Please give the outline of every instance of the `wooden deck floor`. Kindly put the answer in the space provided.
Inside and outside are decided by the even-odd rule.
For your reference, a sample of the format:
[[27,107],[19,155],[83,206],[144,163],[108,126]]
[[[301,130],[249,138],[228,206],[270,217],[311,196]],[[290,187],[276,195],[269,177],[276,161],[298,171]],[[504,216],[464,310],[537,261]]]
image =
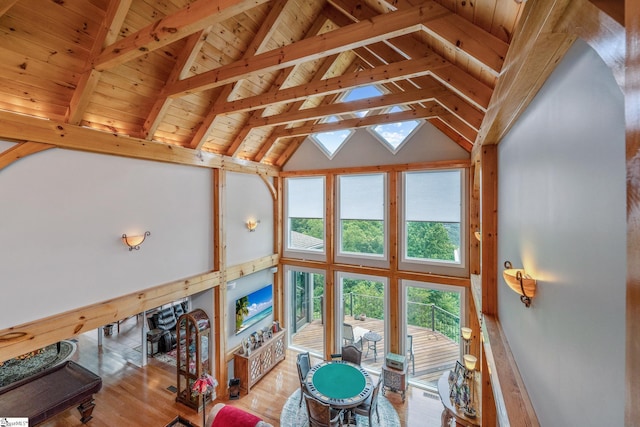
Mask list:
[[[413,335],[413,343],[415,366],[415,375],[409,365],[409,378],[414,381],[435,387],[442,372],[450,370],[455,366],[455,362],[460,359],[460,349],[458,344],[442,334],[423,328],[408,325],[408,334]],[[368,344],[365,340],[362,363],[364,367],[376,372],[380,371],[384,358],[385,339],[383,321],[376,319],[368,319],[364,321],[356,320],[350,317],[345,317],[345,323],[351,324],[354,328],[359,327],[376,332],[382,336],[382,340],[376,343],[378,355],[375,359],[373,350],[367,351]],[[296,347],[307,349],[317,354],[323,354],[323,325],[320,320],[314,320],[296,333],[292,339],[292,344]]]

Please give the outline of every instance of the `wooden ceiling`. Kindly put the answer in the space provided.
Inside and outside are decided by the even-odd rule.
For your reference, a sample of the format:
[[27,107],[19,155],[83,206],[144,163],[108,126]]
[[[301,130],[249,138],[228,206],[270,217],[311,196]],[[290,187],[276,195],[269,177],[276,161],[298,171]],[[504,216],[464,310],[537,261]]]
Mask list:
[[[500,75],[509,46],[524,4],[511,0],[327,0],[0,0],[0,110],[47,119],[51,121],[189,149],[199,153],[210,153],[282,167],[309,133],[411,119],[426,119],[465,149],[471,151]],[[374,83],[384,87],[385,95],[359,101],[339,102],[340,96],[349,89]],[[388,113],[393,105],[408,107],[404,112]],[[337,123],[321,123],[329,115],[341,118]],[[370,111],[363,119],[352,113],[364,110]]]

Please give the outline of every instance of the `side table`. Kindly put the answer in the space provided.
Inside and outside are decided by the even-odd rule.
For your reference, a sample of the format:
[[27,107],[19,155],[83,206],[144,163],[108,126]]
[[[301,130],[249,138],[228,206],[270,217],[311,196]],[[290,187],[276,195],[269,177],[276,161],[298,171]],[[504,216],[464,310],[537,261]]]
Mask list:
[[367,357],[370,349],[373,349],[374,355],[374,362],[378,361],[377,360],[377,342],[382,339],[381,335],[373,331],[369,331],[363,334],[363,338],[367,341],[367,351],[364,357]]
[[407,364],[405,364],[403,369],[401,370],[390,367],[385,363],[382,367],[382,378],[383,382],[382,387],[383,396],[387,387],[391,391],[401,394],[403,403],[405,400],[406,390],[408,386],[407,377]]
[[146,339],[147,343],[147,356],[153,356],[159,352],[159,342],[161,338],[167,331],[160,329],[154,329],[147,331]]

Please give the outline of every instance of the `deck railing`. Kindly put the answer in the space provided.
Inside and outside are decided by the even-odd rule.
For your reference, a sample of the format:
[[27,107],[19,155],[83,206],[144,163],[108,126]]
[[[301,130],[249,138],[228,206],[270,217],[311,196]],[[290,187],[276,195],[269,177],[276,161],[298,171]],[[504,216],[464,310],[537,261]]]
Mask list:
[[[431,329],[433,331],[441,333],[455,342],[459,343],[460,335],[459,331],[460,327],[460,317],[445,310],[432,303],[428,304],[413,302],[407,302],[407,321],[409,325]],[[344,313],[353,317],[354,315],[359,316],[363,314],[367,317],[376,319],[383,320],[384,308],[384,300],[382,297],[353,293],[344,294]],[[322,310],[318,313],[321,317]]]

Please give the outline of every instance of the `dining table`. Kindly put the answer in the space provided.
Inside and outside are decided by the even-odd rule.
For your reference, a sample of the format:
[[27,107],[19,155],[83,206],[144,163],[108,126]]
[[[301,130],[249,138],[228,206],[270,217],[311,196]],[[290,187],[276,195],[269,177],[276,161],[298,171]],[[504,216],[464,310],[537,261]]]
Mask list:
[[336,409],[345,410],[350,415],[349,409],[356,407],[366,400],[372,393],[374,386],[372,379],[368,372],[358,365],[350,362],[339,360],[322,362],[313,366],[309,371],[305,379],[305,386],[308,393],[314,398]]

